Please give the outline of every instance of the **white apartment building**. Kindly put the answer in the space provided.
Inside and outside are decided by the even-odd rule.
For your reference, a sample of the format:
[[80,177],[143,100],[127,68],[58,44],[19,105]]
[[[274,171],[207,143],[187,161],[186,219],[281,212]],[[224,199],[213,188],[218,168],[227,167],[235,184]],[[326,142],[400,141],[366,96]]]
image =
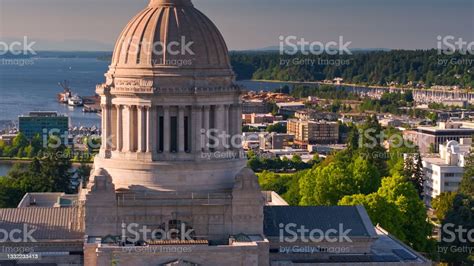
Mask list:
[[431,207],[431,201],[442,193],[445,192],[457,191],[463,176],[464,171],[465,159],[469,155],[472,139],[461,139],[460,144],[456,141],[449,141],[444,144],[439,144],[439,154],[434,154],[426,156],[422,159],[424,175],[425,175],[424,192],[425,193],[424,200],[427,206]]

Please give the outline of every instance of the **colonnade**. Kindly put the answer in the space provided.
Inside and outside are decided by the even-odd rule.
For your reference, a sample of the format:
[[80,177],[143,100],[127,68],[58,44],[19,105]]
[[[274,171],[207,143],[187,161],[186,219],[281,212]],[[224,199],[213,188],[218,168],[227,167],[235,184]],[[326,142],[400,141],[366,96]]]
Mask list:
[[202,105],[166,105],[158,106],[122,104],[102,104],[102,149],[108,152],[117,153],[147,153],[151,154],[170,153],[186,154],[202,152],[231,150],[235,148],[231,144],[232,136],[241,135],[242,113],[240,105],[236,104]]

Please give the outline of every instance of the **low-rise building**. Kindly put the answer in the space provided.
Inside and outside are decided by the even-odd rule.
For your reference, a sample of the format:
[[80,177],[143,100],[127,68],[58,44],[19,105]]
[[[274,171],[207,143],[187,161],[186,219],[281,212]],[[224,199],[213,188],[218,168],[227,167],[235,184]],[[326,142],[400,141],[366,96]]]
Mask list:
[[31,112],[27,115],[19,116],[19,131],[24,134],[26,138],[31,139],[36,135],[42,136],[45,134],[49,135],[66,136],[67,138],[69,125],[69,120],[68,116],[58,114],[57,112]]
[[297,118],[303,120],[320,120],[333,121],[337,121],[338,117],[339,116],[335,113],[327,112],[322,112],[315,110],[310,109],[306,109],[304,110],[300,110],[295,113],[295,118]]
[[450,141],[445,144],[439,145],[439,154],[425,156],[422,160],[425,179],[424,188],[424,201],[427,206],[431,206],[431,201],[442,193],[445,192],[450,192],[457,191],[463,176],[464,171],[465,159],[470,152],[471,144],[471,139],[462,139],[461,144],[455,141]]
[[5,134],[0,136],[0,140],[4,142],[7,145],[11,145],[13,143],[13,139],[18,135],[16,134]]
[[260,149],[265,150],[283,149],[285,147],[289,146],[290,142],[294,141],[294,135],[289,134],[279,133],[271,132],[273,133],[262,133],[259,135],[260,143]]
[[402,120],[394,118],[384,118],[379,120],[380,124],[384,127],[398,127],[402,126],[403,122]]
[[244,150],[255,150],[259,148],[260,143],[259,136],[262,133],[258,132],[243,132],[242,135],[242,146]]
[[250,113],[252,114],[242,114],[242,118],[245,124],[257,124],[272,123],[276,121],[280,121],[284,119],[283,118],[282,116],[275,116],[270,113],[260,114],[254,113]]
[[339,124],[335,122],[319,121],[303,120],[293,119],[289,119],[287,127],[287,133],[295,135],[295,141],[303,144],[337,144],[339,139]]
[[439,152],[439,145],[447,142],[448,141],[454,140],[458,142],[462,139],[466,138],[471,139],[474,134],[474,128],[466,127],[459,123],[445,122],[441,122],[436,127],[430,126],[432,127],[423,126],[419,127],[415,130],[406,131],[403,133],[404,139],[409,140],[416,144],[419,148],[421,153]]
[[267,102],[263,100],[256,99],[253,99],[249,100],[244,100],[242,104],[242,112],[243,114],[262,113],[266,113],[271,112],[271,105]]
[[298,110],[301,110],[305,108],[305,104],[302,102],[282,102],[275,105],[277,105],[279,114],[286,115],[290,116],[295,114]]

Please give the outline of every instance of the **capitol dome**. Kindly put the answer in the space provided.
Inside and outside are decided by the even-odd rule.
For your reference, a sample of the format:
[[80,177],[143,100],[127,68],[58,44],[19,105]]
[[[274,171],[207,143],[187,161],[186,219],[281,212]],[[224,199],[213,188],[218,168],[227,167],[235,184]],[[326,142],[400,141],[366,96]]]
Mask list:
[[216,191],[233,189],[235,177],[246,164],[240,143],[242,124],[242,114],[241,89],[234,83],[235,78],[229,62],[228,50],[222,36],[216,26],[204,15],[194,7],[190,0],[151,0],[148,6],[130,21],[118,39],[109,70],[106,74],[106,82],[97,86],[96,91],[101,98],[102,120],[102,144],[100,153],[95,159],[95,169],[102,169],[111,176],[116,189],[175,191]]
[[193,6],[190,0],[151,0],[148,6],[131,20],[122,32],[116,43],[110,68],[107,76],[111,83],[114,78],[153,77],[156,84],[162,87],[201,87],[205,86],[224,87],[230,86],[234,76],[230,63],[227,46],[221,34],[213,22]]

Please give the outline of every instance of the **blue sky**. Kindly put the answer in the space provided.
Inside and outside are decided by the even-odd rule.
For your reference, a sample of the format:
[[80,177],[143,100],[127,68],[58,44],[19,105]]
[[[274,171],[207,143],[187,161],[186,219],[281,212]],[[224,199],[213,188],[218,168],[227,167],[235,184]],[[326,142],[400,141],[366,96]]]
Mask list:
[[[209,16],[217,25],[232,50],[252,49],[279,45],[279,35],[291,35],[308,40],[325,42],[337,40],[339,36],[344,36],[344,40],[352,42],[351,48],[373,48],[424,49],[436,47],[438,35],[444,36],[449,35],[469,41],[474,41],[474,0],[193,0],[195,6]],[[48,47],[67,50],[98,49],[110,49],[127,21],[148,4],[148,0],[0,0],[0,38],[6,40],[27,36],[37,42],[37,49]]]

